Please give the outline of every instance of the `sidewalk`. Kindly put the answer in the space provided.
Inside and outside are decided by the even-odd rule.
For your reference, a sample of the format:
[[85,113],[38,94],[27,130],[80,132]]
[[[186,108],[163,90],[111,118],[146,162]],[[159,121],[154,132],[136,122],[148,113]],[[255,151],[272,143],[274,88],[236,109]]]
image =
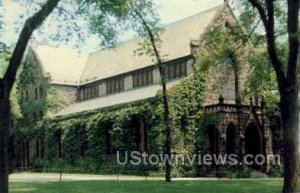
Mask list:
[[[112,181],[116,180],[125,181],[136,181],[149,180],[153,181],[158,180],[164,180],[164,178],[162,177],[145,177],[137,176],[115,175],[98,175],[78,174],[62,174],[62,176],[61,180],[64,181],[98,181],[105,180]],[[15,173],[10,175],[9,178],[10,182],[41,182],[56,181],[60,181],[60,174],[58,173],[31,173],[25,172],[23,173]],[[176,181],[193,181],[197,180],[202,181],[200,180],[207,181],[229,180],[231,180],[232,179],[222,178],[174,178],[171,180]],[[259,178],[259,180],[283,180],[280,178]],[[239,179],[242,180],[257,180],[257,178],[250,178],[248,179]],[[238,179],[233,179],[236,180]]]

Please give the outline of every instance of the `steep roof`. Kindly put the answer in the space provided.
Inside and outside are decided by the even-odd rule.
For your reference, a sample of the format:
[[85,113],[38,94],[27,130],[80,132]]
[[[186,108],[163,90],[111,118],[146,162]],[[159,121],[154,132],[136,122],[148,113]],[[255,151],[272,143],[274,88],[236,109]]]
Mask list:
[[[114,48],[102,50],[90,54],[80,53],[73,50],[58,48],[53,48],[45,46],[34,46],[32,49],[37,59],[42,66],[45,72],[49,74],[51,78],[51,83],[58,84],[75,85],[79,85],[124,73],[134,70],[153,65],[152,57],[146,56],[138,56],[133,53],[140,47],[138,42],[142,42],[143,38],[134,38],[121,44],[120,44]],[[190,44],[191,40],[199,40],[201,36],[224,6],[220,5],[166,26],[161,38],[162,42],[160,51],[165,60],[170,60],[186,56],[191,54]]]
[[[141,56],[134,54],[134,51],[140,47],[138,44],[144,40],[141,38],[135,38],[119,45],[115,49],[102,50],[91,54],[82,76],[82,82],[88,82],[97,79],[102,79],[126,72],[152,65],[154,64],[151,57],[145,55]],[[160,50],[161,54],[166,60],[170,60],[186,56],[191,54],[190,44],[191,40],[198,40],[205,31],[209,25],[223,6],[221,5],[215,7],[166,26],[161,38],[162,42]]]
[[80,82],[83,70],[87,63],[89,55],[84,53],[78,52],[74,50],[62,48],[54,48],[46,46],[35,45],[31,47],[32,50],[36,58],[41,65],[45,74],[49,74],[51,79],[51,83],[55,84],[78,85]]

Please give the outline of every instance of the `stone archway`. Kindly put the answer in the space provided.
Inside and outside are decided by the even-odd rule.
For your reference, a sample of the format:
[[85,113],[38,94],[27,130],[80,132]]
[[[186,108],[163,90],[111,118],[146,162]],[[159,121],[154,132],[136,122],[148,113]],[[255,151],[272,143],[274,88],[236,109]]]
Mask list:
[[208,137],[208,153],[212,155],[214,154],[218,154],[219,152],[219,133],[217,127],[214,125],[209,125],[207,128],[206,132]]
[[[205,135],[206,137],[206,154],[208,154],[212,156],[219,154],[219,133],[218,128],[214,125],[209,125],[206,129]],[[217,168],[215,161],[213,161],[212,160],[211,165],[207,165],[206,168],[207,169],[206,172],[211,174],[212,175],[217,175],[213,173],[216,172]]]
[[135,143],[133,148],[134,148],[133,150],[143,153],[147,150],[147,138],[148,140],[147,128],[145,120],[141,115],[135,114],[137,115],[132,115],[131,119],[129,123],[129,127],[132,128],[132,135],[133,133],[132,139]]
[[111,121],[107,121],[105,124],[105,134],[106,150],[106,154],[109,155],[114,155],[115,151],[114,141],[114,137],[113,124]]
[[231,123],[227,126],[226,135],[226,154],[234,154],[235,152],[236,135],[236,128],[233,123]]
[[[259,154],[263,154],[263,136],[261,131],[257,125],[253,123],[250,123],[247,127],[245,131],[245,155],[249,154],[253,155],[253,157],[257,156]],[[259,170],[263,167],[260,165],[258,165],[254,163],[251,167],[254,169],[257,169]],[[255,160],[250,160],[253,161]]]

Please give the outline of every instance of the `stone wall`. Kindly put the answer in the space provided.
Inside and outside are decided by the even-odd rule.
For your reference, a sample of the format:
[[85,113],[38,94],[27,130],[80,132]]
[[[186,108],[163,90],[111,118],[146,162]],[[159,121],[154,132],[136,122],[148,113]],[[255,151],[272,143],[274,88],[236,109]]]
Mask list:
[[[229,64],[222,63],[218,64],[214,64],[208,71],[207,76],[207,82],[206,97],[204,104],[208,105],[213,104],[217,102],[220,95],[224,96],[224,102],[234,104],[235,102],[235,76],[233,69]],[[250,71],[250,66],[245,59],[249,57],[251,48],[246,42],[243,46],[237,46],[241,43],[237,43],[232,39],[232,45],[229,46],[236,50],[235,51],[237,58],[237,63],[239,66],[240,71],[238,74],[239,90],[241,94],[245,86],[246,81]],[[229,7],[225,7],[224,11],[219,14],[215,19],[212,25],[208,27],[206,33],[211,31],[214,27],[218,26],[225,30],[227,24],[238,24],[230,8]],[[198,53],[197,60],[200,61],[201,57],[205,56],[206,54],[212,52],[203,46],[205,42],[205,38],[200,40]]]
[[73,103],[77,102],[79,92],[78,94],[78,88],[76,86],[60,85],[52,85],[54,88],[59,90],[62,91],[68,100],[69,104],[73,104]]

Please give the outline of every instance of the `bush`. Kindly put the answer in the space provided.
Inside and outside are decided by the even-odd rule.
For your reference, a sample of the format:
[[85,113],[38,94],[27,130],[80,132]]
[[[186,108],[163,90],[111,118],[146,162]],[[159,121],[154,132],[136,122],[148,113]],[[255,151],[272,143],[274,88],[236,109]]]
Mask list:
[[245,165],[232,165],[234,166],[230,166],[228,169],[227,177],[230,178],[249,178],[251,175],[251,170]]
[[183,176],[184,177],[196,177],[196,171],[194,168],[186,171],[184,171]]
[[269,178],[270,177],[278,178],[283,177],[283,166],[281,165],[272,165],[270,169],[267,174],[268,174]]

